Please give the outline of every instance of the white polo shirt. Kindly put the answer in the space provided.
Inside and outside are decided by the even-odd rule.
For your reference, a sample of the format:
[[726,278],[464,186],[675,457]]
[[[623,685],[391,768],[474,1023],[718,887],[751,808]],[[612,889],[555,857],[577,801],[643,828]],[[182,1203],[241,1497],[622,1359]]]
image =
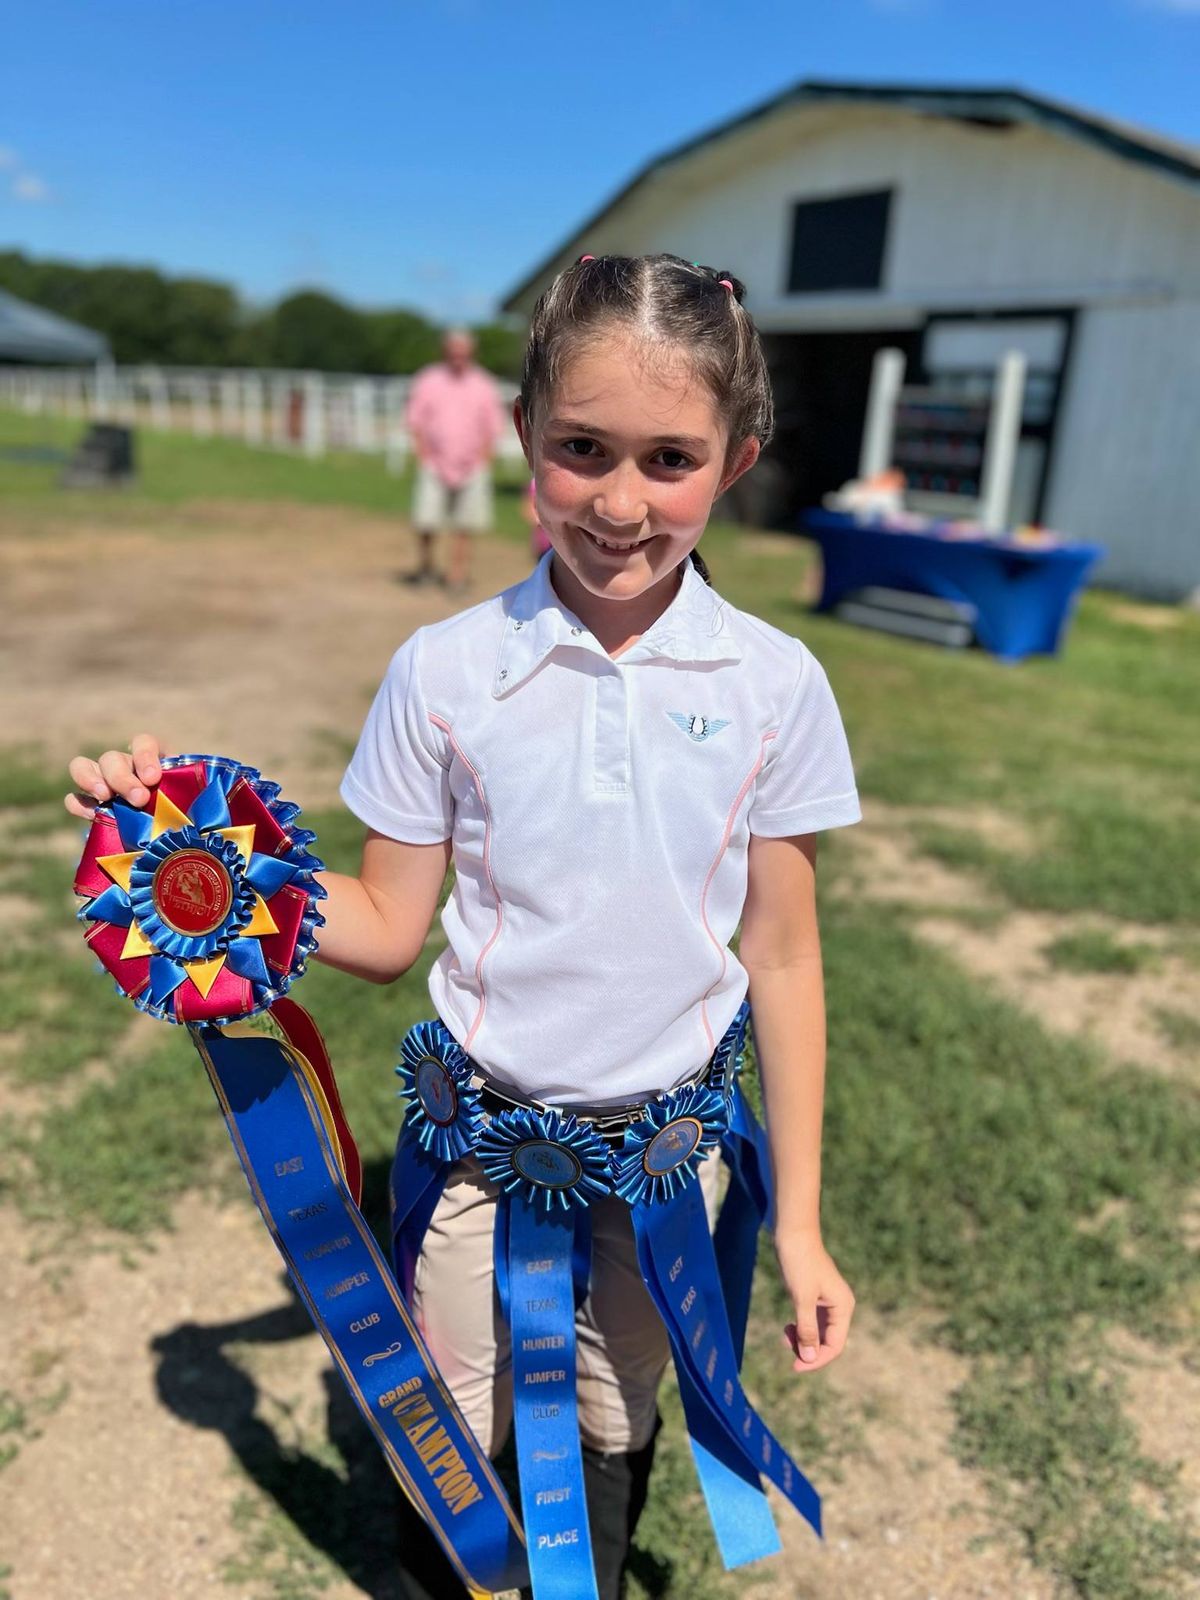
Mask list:
[[365,824],[397,840],[426,844],[452,838],[456,883],[442,919],[449,943],[429,977],[432,1001],[451,1033],[498,1084],[552,1103],[614,1105],[670,1089],[699,1070],[745,998],[748,976],[728,946],[740,920],[746,893],[748,836],[794,836],[858,821],[860,812],[843,726],[823,669],[801,642],[723,601],[689,564],[674,602],[639,641],[615,660],[555,595],[547,554],[527,580],[478,606],[414,633],[390,662],[340,789],[346,804]]

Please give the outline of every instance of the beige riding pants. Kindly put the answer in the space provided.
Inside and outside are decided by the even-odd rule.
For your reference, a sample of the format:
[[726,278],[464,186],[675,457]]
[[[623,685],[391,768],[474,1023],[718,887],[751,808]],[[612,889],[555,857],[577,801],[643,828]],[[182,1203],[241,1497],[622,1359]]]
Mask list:
[[[472,1156],[453,1167],[431,1220],[415,1270],[413,1301],[415,1314],[433,1356],[459,1406],[483,1447],[492,1455],[500,1450],[512,1422],[511,1342],[495,1289],[493,1235],[498,1191]],[[579,1425],[583,1444],[605,1453],[639,1450],[654,1432],[657,1391],[670,1353],[666,1332],[639,1271],[628,1204],[610,1195],[592,1205],[593,1259],[589,1296],[576,1316]],[[721,1162],[716,1150],[700,1166],[700,1180],[711,1227],[715,1222]]]

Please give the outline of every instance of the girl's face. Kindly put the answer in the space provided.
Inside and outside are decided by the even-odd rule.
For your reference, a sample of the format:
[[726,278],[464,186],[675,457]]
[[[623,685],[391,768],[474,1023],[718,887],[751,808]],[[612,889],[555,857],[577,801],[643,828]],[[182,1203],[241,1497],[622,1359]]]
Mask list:
[[596,600],[633,601],[672,576],[700,539],[715,498],[758,458],[758,440],[747,440],[728,463],[726,431],[706,387],[695,379],[684,356],[647,348],[626,332],[590,344],[569,365],[533,430],[526,427],[518,404],[515,421],[535,476],[539,520],[571,581]]

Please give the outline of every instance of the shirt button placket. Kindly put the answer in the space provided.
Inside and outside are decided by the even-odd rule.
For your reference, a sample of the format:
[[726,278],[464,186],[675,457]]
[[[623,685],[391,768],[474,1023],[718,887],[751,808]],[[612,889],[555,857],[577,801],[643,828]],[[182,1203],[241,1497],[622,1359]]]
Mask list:
[[595,764],[594,781],[597,789],[608,791],[626,790],[629,785],[629,743],[627,687],[625,677],[619,666],[615,665],[596,679],[595,724]]

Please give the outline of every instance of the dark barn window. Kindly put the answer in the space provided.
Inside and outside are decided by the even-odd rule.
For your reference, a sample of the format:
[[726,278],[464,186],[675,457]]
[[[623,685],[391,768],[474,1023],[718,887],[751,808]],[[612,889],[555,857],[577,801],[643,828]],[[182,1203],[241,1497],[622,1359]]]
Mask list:
[[892,191],[885,190],[794,204],[791,249],[787,289],[789,293],[841,290],[877,289],[881,286],[883,261]]

